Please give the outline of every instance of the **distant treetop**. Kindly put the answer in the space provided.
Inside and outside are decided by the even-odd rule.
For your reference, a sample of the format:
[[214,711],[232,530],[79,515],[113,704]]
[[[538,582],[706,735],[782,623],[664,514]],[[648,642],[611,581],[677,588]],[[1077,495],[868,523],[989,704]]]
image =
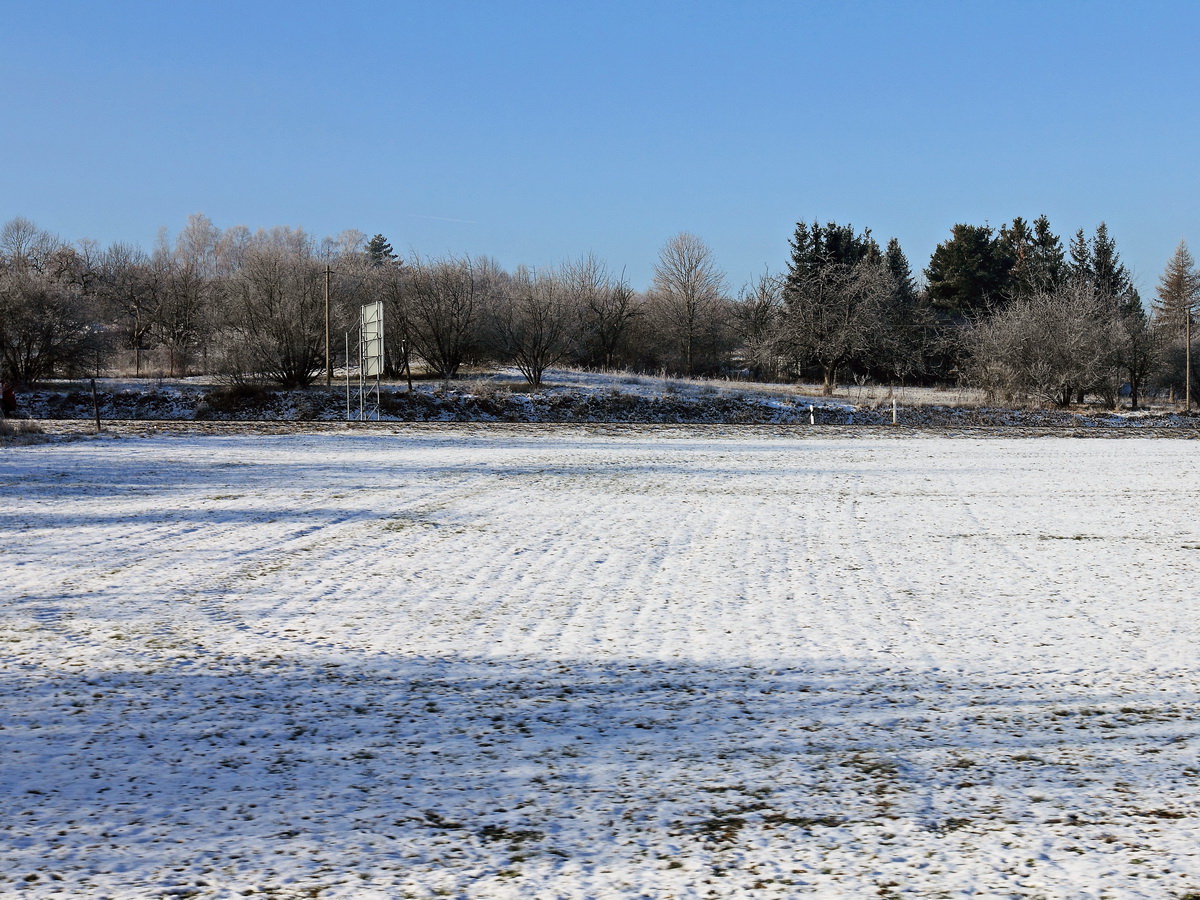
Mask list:
[[374,266],[382,266],[393,262],[398,258],[392,246],[382,234],[377,233],[366,243],[366,251],[370,264]]

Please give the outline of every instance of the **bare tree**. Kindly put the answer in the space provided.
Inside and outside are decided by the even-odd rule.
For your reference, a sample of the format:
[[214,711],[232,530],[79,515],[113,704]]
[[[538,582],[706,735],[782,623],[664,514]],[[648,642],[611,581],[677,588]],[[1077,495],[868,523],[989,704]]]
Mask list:
[[323,238],[318,249],[318,256],[330,264],[336,263],[342,266],[348,266],[356,262],[363,264],[368,262],[366,250],[367,234],[357,229],[345,229],[335,236]]
[[782,308],[782,279],[766,271],[753,282],[743,286],[731,310],[736,332],[741,341],[743,357],[746,364],[758,377],[775,377],[780,370],[776,342]]
[[570,292],[580,320],[578,341],[580,356],[585,364],[610,369],[614,367],[633,323],[643,314],[641,299],[622,278],[613,278],[606,265],[591,253],[564,265],[561,276]]
[[779,351],[791,357],[798,367],[815,366],[822,375],[824,396],[833,395],[838,370],[853,361],[864,357],[878,340],[885,307],[895,285],[881,258],[873,254],[855,264],[829,263],[812,272],[793,276],[784,295],[783,323],[778,344]]
[[715,364],[720,342],[720,332],[725,324],[725,275],[717,266],[711,251],[699,237],[682,231],[664,244],[654,269],[652,293],[664,336],[673,345],[678,369],[688,375]]
[[18,217],[0,226],[0,378],[12,384],[28,385],[53,376],[76,374],[95,361],[104,342],[91,297],[84,291],[92,276],[82,255],[26,218]]
[[572,347],[572,328],[578,317],[574,296],[567,279],[560,273],[519,268],[495,303],[491,318],[492,344],[502,359],[513,362],[528,382],[535,387],[540,386],[545,370],[565,359]]
[[162,302],[157,306],[156,335],[167,352],[169,373],[174,376],[186,375],[202,342],[208,337],[211,306],[215,305],[219,284],[202,274],[200,267],[188,261],[178,259],[171,255],[156,254],[152,261],[162,274]]
[[118,329],[124,346],[133,353],[135,375],[141,376],[143,354],[148,350],[154,327],[159,320],[163,295],[161,274],[144,251],[130,244],[114,243],[100,257],[98,265],[98,281],[96,290],[108,321],[114,323]]
[[1098,295],[1090,283],[1078,281],[1052,291],[1040,291],[1019,300],[973,328],[969,341],[970,351],[969,372],[971,380],[992,396],[1011,400],[1024,395],[1065,407],[1077,396],[1113,380],[1118,370],[1118,349],[1120,320],[1109,301]]
[[153,335],[167,356],[167,371],[172,375],[186,375],[198,357],[206,354],[214,317],[214,309],[218,305],[225,278],[231,269],[221,261],[222,234],[203,214],[193,214],[172,245],[165,228],[160,230],[148,264],[148,278],[158,295],[153,302],[154,314]]
[[0,271],[0,375],[4,381],[17,385],[29,385],[56,375],[67,376],[80,373],[102,348],[102,335],[94,325],[94,314],[79,286],[61,282],[46,274],[32,270],[18,271]]
[[238,272],[229,279],[223,305],[222,328],[225,373],[235,379],[265,379],[290,387],[310,385],[324,365],[324,300],[323,265],[313,255],[311,241],[299,230],[283,233],[275,230],[255,236],[254,245],[247,251]]
[[242,266],[246,255],[255,244],[255,236],[246,225],[237,225],[224,229],[214,251],[217,277],[223,279],[231,276]]
[[1142,392],[1155,372],[1159,371],[1163,363],[1165,346],[1164,335],[1154,327],[1146,315],[1139,309],[1119,316],[1116,332],[1116,362],[1124,374],[1130,388],[1130,406],[1137,410]]
[[22,271],[30,270],[48,275],[52,267],[51,258],[65,247],[63,242],[25,217],[15,217],[0,227],[0,253],[7,269]]
[[204,213],[196,213],[189,216],[187,222],[176,238],[175,247],[175,256],[182,263],[195,271],[201,277],[210,278],[217,273],[218,250],[221,244],[222,233]]
[[414,261],[408,285],[405,321],[414,352],[434,374],[445,379],[455,376],[461,365],[479,350],[485,311],[500,279],[498,266],[488,260],[463,257],[430,262]]

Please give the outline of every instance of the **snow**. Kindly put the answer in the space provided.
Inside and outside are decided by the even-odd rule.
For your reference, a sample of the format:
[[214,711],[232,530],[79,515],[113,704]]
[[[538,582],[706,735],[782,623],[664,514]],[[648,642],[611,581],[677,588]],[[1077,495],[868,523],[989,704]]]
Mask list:
[[[836,397],[815,396],[813,386],[662,377],[555,369],[537,390],[525,384],[515,370],[476,374],[449,382],[417,382],[411,392],[401,383],[388,383],[360,405],[358,393],[351,394],[350,416],[382,421],[684,424],[849,425],[862,426],[896,424],[912,427],[964,427],[1200,429],[1198,415],[1156,401],[1150,408],[1113,410],[1096,405],[1066,409],[985,405],[982,393],[966,388],[946,392],[935,388],[868,386],[844,387]],[[53,382],[20,395],[20,415],[36,419],[91,421],[97,412],[104,421],[345,421],[348,412],[343,386],[318,384],[293,390],[215,384],[211,378],[196,377],[184,379],[97,379],[94,401],[90,386],[80,382]]]
[[0,748],[0,895],[36,897],[467,897],[472,898],[945,897],[1168,898],[1200,891],[1200,803],[1196,800],[1200,629],[1193,607],[1200,568],[1199,478],[1191,440],[846,436],[786,437],[737,427],[675,430],[468,425],[284,434],[169,432],[61,440],[0,450]]

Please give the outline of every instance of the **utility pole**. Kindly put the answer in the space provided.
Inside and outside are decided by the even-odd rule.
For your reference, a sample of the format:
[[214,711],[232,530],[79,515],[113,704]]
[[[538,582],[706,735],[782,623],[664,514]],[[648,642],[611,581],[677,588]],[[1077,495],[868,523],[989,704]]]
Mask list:
[[1189,304],[1185,310],[1185,410],[1190,412],[1192,407],[1191,400],[1191,339],[1192,309]]
[[325,361],[327,386],[331,386],[333,371],[330,348],[330,290],[331,270],[330,265],[325,266],[325,289],[324,293],[325,305]]

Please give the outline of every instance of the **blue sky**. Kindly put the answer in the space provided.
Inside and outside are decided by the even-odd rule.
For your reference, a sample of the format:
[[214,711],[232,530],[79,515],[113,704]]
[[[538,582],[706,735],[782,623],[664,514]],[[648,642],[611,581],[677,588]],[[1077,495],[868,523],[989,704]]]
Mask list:
[[350,228],[384,233],[400,252],[488,254],[506,265],[547,265],[591,250],[644,288],[661,244],[678,231],[692,231],[708,242],[734,290],[766,267],[781,270],[796,221],[833,220],[898,238],[918,273],[955,222],[996,224],[1045,213],[1064,240],[1105,220],[1147,300],[1180,238],[1200,251],[1198,117],[1200,3],[1008,3],[429,2],[413,3],[133,2],[47,3],[8,8],[0,40],[0,221],[20,214],[65,237],[152,244],[160,226],[177,232],[191,212],[204,212],[219,226],[297,225],[322,236]]

